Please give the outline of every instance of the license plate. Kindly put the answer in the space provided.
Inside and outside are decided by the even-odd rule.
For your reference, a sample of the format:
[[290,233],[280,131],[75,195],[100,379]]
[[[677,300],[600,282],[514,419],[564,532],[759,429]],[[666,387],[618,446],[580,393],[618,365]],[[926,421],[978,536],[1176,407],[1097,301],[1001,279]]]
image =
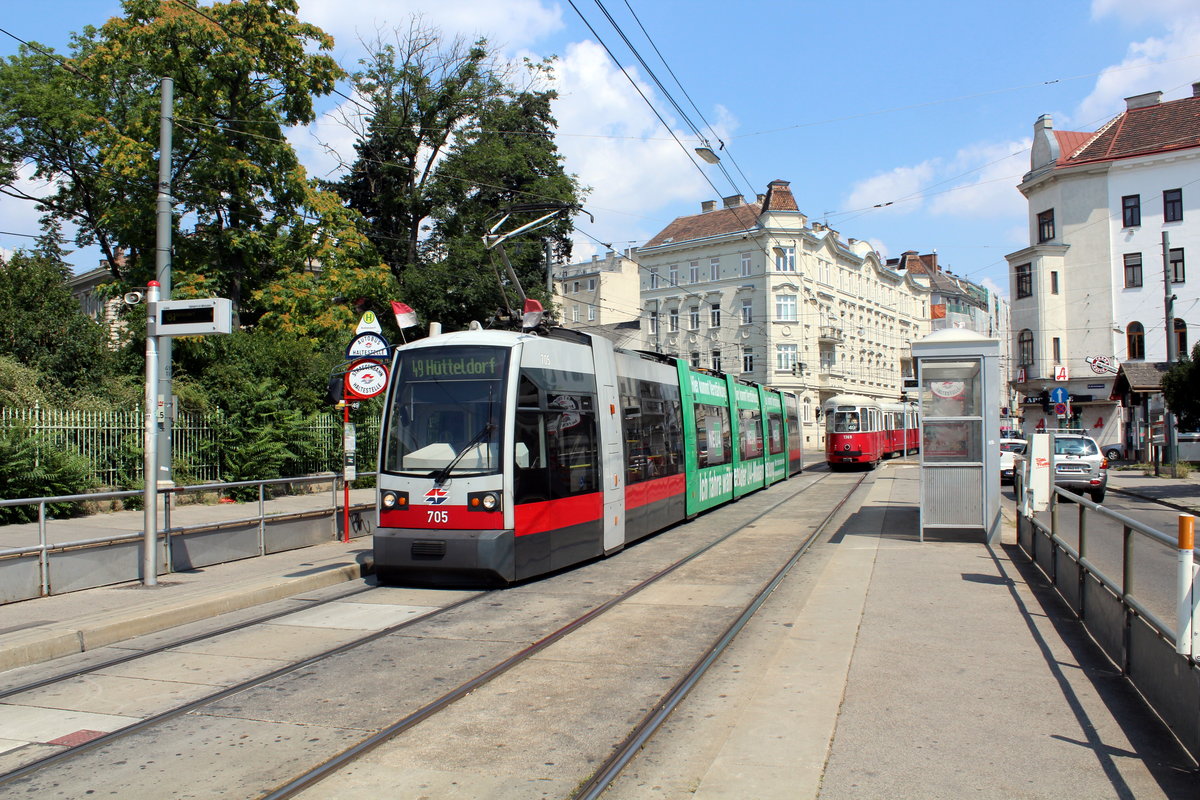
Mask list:
[[1063,473],[1084,473],[1088,472],[1088,468],[1086,466],[1076,465],[1060,465],[1058,468],[1058,472]]

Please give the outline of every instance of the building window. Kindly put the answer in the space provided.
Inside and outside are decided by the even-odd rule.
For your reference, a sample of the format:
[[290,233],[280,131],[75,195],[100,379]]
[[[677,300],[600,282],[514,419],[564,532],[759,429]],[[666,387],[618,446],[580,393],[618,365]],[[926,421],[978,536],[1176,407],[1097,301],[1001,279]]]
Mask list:
[[781,344],[776,346],[776,369],[779,371],[791,372],[797,363],[797,356],[798,346],[794,344]]
[[692,306],[689,310],[689,330],[698,330],[700,327],[700,315],[698,306]]
[[1174,318],[1174,334],[1176,338],[1176,358],[1182,358],[1187,356],[1187,326],[1185,320],[1178,318]]
[[699,276],[699,261],[693,261],[689,263],[689,282],[693,284],[698,283],[700,279]]
[[749,277],[751,274],[751,257],[749,253],[744,253],[740,255],[741,273],[741,277]]
[[720,258],[710,258],[710,281],[718,281],[720,277]]
[[1140,226],[1141,222],[1140,203],[1140,195],[1130,195],[1122,197],[1122,215],[1123,227],[1135,227]]
[[1172,283],[1181,283],[1185,282],[1185,273],[1184,248],[1174,248],[1169,250],[1168,260]]
[[650,267],[650,288],[655,289],[659,288],[659,281],[658,266]]
[[596,317],[596,306],[588,304],[588,321],[595,321]]
[[678,286],[679,274],[678,265],[670,265],[669,270],[669,282],[671,286]]
[[1126,333],[1127,345],[1127,359],[1145,359],[1144,329],[1141,323],[1135,321],[1130,323],[1127,327]]
[[719,304],[713,303],[710,307],[710,327],[716,328],[720,327],[721,321],[721,310]]
[[572,293],[579,293],[581,285],[580,281],[574,281],[573,286]]
[[1052,340],[1053,364],[1058,365],[1062,364],[1061,341],[1059,337],[1054,337]]
[[753,372],[754,366],[754,359],[753,350],[748,347],[743,349],[742,360],[742,372]]
[[1043,243],[1052,240],[1055,236],[1055,230],[1054,211],[1052,209],[1039,213],[1037,217],[1038,225],[1038,242]]
[[711,351],[711,368],[715,371],[721,371],[722,368],[721,363],[721,353],[718,349]]
[[1164,213],[1164,222],[1182,221],[1183,217],[1182,192],[1181,189],[1172,189],[1164,191],[1163,195]]
[[1058,271],[1050,271],[1051,286],[1050,291],[1053,296],[1059,294],[1059,286]]
[[1016,295],[1017,299],[1029,297],[1032,295],[1032,275],[1031,264],[1023,264],[1015,267],[1016,279]]
[[776,319],[779,321],[791,321],[793,322],[797,320],[797,299],[795,295],[788,294],[786,295],[781,294],[775,296],[775,305]]
[[777,272],[796,272],[795,252],[795,248],[792,246],[774,248],[776,257],[775,264],[775,268]]
[[1124,254],[1124,272],[1125,288],[1134,288],[1142,286],[1142,258],[1141,253]]
[[700,368],[700,351],[693,351],[690,355],[690,363],[693,368]]
[[742,299],[741,316],[741,323],[745,325],[752,324],[753,320],[752,305],[752,299]]
[[596,288],[596,280],[597,279],[593,278],[588,279],[587,288],[589,292],[594,292]]
[[811,398],[805,397],[803,401],[803,422],[808,423],[812,421],[812,409]]
[[668,327],[669,332],[674,333],[679,331],[679,320],[678,309],[673,309],[669,310]]
[[580,309],[578,304],[574,304],[572,307],[572,322],[579,322],[580,316]]
[[649,317],[649,333],[656,336],[658,332],[658,311],[651,311]]
[[1028,329],[1024,329],[1018,334],[1018,362],[1020,366],[1032,366],[1034,362],[1034,341],[1032,331]]

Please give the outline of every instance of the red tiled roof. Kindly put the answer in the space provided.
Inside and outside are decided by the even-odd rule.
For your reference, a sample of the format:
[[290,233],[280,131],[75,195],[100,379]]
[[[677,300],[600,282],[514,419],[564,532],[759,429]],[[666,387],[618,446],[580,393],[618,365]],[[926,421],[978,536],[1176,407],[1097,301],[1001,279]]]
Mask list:
[[770,183],[763,205],[763,210],[767,212],[776,211],[800,211],[789,186],[789,182],[781,180],[775,180]]
[[762,208],[756,203],[752,203],[730,208],[725,208],[695,215],[679,217],[643,245],[647,248],[669,243],[675,243],[742,231],[754,229]]
[[1054,133],[1060,148],[1060,155],[1057,163],[1062,164],[1087,142],[1096,135],[1091,132],[1061,131],[1056,130]]
[[1190,97],[1184,99],[1151,105],[1126,111],[1095,135],[1094,139],[1069,157],[1060,159],[1059,165],[1066,166],[1090,162],[1106,161],[1189,148],[1200,147],[1200,97]]

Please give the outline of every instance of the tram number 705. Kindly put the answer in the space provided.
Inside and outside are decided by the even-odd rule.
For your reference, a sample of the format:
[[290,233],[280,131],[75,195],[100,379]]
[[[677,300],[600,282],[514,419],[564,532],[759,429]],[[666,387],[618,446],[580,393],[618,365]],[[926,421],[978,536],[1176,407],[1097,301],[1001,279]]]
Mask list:
[[449,512],[446,510],[427,510],[427,522],[441,524],[446,524],[449,520]]

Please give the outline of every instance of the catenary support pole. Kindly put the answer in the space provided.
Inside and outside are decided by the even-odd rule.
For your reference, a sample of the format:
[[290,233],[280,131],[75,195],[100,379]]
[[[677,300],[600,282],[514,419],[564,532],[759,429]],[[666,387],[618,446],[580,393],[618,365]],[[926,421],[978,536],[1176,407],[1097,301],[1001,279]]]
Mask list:
[[[172,294],[171,258],[173,224],[171,187],[173,124],[173,79],[165,76],[161,81],[160,127],[159,148],[160,152],[156,207],[155,275],[161,289],[161,299],[170,301]],[[159,427],[156,479],[169,487],[173,482],[173,423],[175,414],[172,384],[172,338],[163,336],[159,342],[159,354],[156,378],[156,417]]]
[[[1177,353],[1173,306],[1175,298],[1171,288],[1171,279],[1169,259],[1170,243],[1168,231],[1162,231],[1162,250],[1166,351],[1168,365],[1173,365],[1177,358]],[[1164,463],[1170,463],[1170,477],[1176,477],[1178,466],[1178,452],[1174,413],[1164,405]]]
[[144,461],[144,531],[142,573],[142,583],[146,586],[157,586],[157,514],[158,424],[156,419],[158,363],[159,358],[156,315],[160,298],[158,281],[149,281],[147,295],[147,328],[145,358]]

